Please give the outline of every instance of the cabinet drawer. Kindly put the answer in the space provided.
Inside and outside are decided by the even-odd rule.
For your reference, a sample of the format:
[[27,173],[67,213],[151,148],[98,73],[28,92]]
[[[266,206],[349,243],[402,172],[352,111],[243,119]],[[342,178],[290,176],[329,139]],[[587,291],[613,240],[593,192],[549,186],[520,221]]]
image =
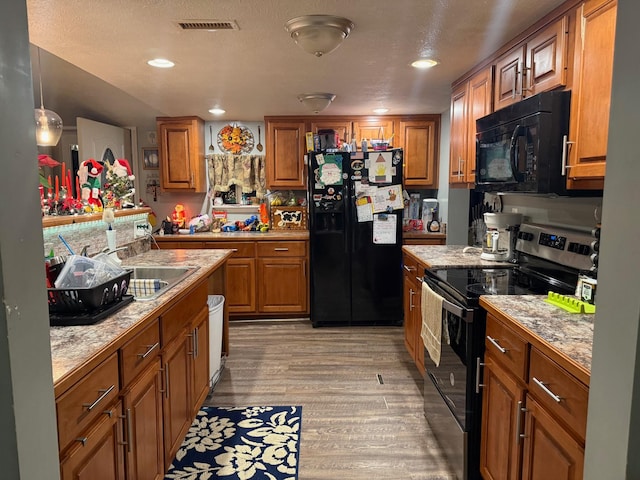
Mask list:
[[519,378],[525,382],[527,381],[526,373],[528,354],[528,343],[509,328],[488,314],[487,319],[485,343],[487,351],[505,367]]
[[231,257],[244,258],[255,258],[255,242],[206,242],[206,248],[223,249],[229,249],[234,251]]
[[583,441],[585,437],[588,399],[588,388],[556,363],[534,348],[532,348],[530,358],[529,390],[541,404],[558,418],[567,423]]
[[118,360],[117,353],[114,353],[56,400],[56,407],[58,427],[59,445],[60,451],[64,450],[70,442],[79,437],[81,432],[96,418],[101,415],[117,396],[119,392],[118,371]]
[[207,283],[203,281],[200,285],[195,287],[189,295],[171,308],[161,316],[161,343],[163,347],[169,343],[188,323],[207,303]]
[[412,281],[420,275],[418,271],[418,262],[412,257],[408,255],[404,254],[403,257],[403,273],[407,274],[412,277]]
[[257,242],[257,251],[258,257],[275,257],[279,256],[298,257],[302,257],[306,256],[306,242],[302,241],[283,241],[281,242]]
[[123,388],[127,385],[150,363],[159,355],[160,349],[160,339],[159,320],[155,319],[152,323],[123,346],[120,350],[121,372],[121,384]]

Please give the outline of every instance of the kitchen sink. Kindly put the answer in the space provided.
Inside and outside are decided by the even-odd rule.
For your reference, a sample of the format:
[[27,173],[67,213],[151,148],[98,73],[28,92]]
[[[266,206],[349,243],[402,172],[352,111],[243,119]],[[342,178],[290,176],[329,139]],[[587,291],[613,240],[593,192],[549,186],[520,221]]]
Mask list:
[[181,282],[195,272],[200,267],[194,266],[124,266],[122,267],[132,272],[127,293],[133,295],[137,301],[150,301],[155,299]]

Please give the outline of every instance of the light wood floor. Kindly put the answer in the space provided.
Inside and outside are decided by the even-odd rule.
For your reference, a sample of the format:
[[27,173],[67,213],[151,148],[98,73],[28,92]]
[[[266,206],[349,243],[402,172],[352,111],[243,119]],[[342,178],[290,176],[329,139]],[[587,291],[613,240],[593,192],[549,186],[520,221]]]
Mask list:
[[230,322],[230,354],[220,380],[205,404],[219,406],[279,405],[299,405],[303,406],[299,474],[299,480],[399,480],[410,479],[447,480],[455,478],[449,471],[438,446],[423,415],[422,378],[404,348],[402,327],[323,327],[314,329],[308,320],[276,321]]

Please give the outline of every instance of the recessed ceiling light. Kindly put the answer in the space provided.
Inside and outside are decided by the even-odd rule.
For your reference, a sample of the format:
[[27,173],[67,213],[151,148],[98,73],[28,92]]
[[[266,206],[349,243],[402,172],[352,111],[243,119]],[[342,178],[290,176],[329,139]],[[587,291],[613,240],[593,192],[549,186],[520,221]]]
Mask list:
[[161,68],[170,68],[175,66],[174,62],[171,61],[166,59],[158,58],[157,59],[149,60],[147,63],[151,66]]
[[438,62],[432,59],[420,59],[411,63],[411,66],[415,68],[424,69],[430,68],[438,64]]
[[214,115],[221,115],[227,112],[223,109],[219,108],[213,108],[208,111]]
[[383,114],[388,112],[388,109],[386,108],[377,108],[373,110],[374,113],[379,114]]

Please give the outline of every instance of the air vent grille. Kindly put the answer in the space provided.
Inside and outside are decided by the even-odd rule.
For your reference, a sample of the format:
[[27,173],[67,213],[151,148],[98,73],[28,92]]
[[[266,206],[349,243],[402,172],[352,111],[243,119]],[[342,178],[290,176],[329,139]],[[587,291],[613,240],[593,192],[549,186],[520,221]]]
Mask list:
[[182,21],[177,24],[184,30],[209,30],[207,31],[216,30],[240,30],[236,22],[237,21],[229,21],[215,20],[211,21],[205,20],[191,20],[187,21]]

